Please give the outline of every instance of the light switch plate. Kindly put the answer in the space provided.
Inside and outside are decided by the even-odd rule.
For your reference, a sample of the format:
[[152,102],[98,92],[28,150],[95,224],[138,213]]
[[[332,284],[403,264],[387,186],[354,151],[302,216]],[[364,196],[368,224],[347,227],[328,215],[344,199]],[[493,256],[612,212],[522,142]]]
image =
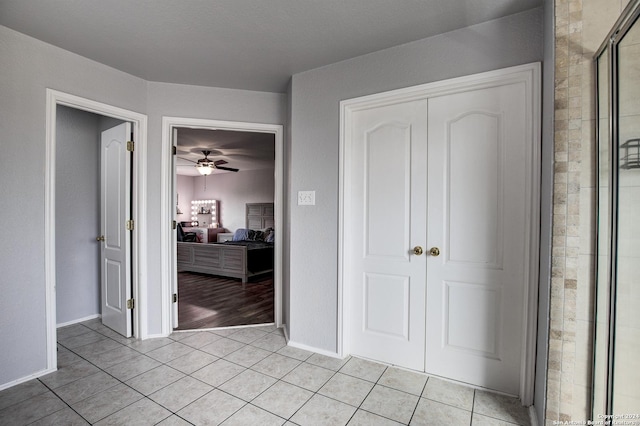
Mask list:
[[315,191],[298,191],[298,205],[315,205]]

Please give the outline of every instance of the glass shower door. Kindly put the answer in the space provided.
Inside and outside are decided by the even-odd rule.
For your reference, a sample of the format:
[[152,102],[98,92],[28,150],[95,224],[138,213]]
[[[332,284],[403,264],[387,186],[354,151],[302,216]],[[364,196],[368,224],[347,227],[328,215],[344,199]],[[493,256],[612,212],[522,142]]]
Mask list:
[[[618,155],[617,180],[617,205],[616,260],[615,258],[616,282],[615,306],[612,312],[613,351],[612,414],[640,414],[640,23],[636,20],[622,36],[617,46],[618,139],[617,144]],[[640,425],[640,417],[637,421]]]
[[609,49],[605,49],[597,59],[596,69],[597,81],[597,117],[598,137],[597,162],[598,166],[597,205],[597,249],[596,268],[597,272],[595,330],[594,358],[595,364],[593,376],[593,410],[594,418],[607,412],[606,402],[608,376],[608,346],[609,305],[610,297],[609,293],[610,261],[610,233],[611,221],[610,206],[611,164],[612,160],[609,135],[610,131],[609,110]]
[[597,244],[597,283],[595,295],[595,323],[592,420],[601,421],[609,414],[621,424],[640,424],[640,21],[640,0],[633,0],[628,6],[596,56],[597,88],[598,163]]

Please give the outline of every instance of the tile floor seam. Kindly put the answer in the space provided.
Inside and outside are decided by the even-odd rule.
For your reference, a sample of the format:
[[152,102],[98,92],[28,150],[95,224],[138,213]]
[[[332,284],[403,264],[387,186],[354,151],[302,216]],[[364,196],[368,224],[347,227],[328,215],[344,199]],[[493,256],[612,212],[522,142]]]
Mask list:
[[271,414],[276,416],[281,419],[282,419],[286,422],[291,422],[290,418],[294,416],[292,415],[291,417],[287,418],[268,410],[262,407],[260,407],[254,404],[251,403],[253,402],[249,402],[245,405],[251,405],[251,406],[264,411]]
[[[294,412],[287,420],[288,422],[295,423],[291,419],[317,395],[327,397],[317,392],[332,378],[339,372],[325,368],[326,370],[334,372],[316,391],[311,391],[308,389],[297,386],[305,390],[312,392],[312,395],[299,407]],[[308,364],[320,368],[324,368],[310,363]],[[348,423],[348,422],[344,424],[346,425]]]
[[409,420],[408,424],[411,424],[411,422],[413,419],[417,410],[418,406],[420,402],[420,398],[422,398],[425,393],[426,388],[427,384],[429,381],[430,377],[428,376],[427,375],[427,379],[424,384],[422,388],[422,390],[419,396],[418,402],[414,408],[410,419]]
[[147,397],[141,394],[142,396],[143,397],[126,405],[122,407],[118,410],[103,417],[93,422],[90,421],[71,406],[68,408],[70,408],[86,421],[87,421],[88,424],[93,425],[109,417],[114,414],[127,408],[130,406],[140,402],[140,401],[144,399],[148,399]]
[[221,425],[222,424],[230,418],[247,405],[251,404],[250,403],[250,402],[243,400],[243,399],[229,393],[224,390],[217,387],[215,387],[215,388],[193,401],[189,404],[181,409],[181,410],[201,399],[205,396],[216,390],[230,396],[231,397],[239,400],[243,402],[243,405],[234,411],[221,421],[217,424]]
[[[55,393],[53,389],[52,389],[44,383],[38,378],[37,380],[41,382],[48,390],[51,393],[70,409],[73,411],[84,420],[88,423],[91,424],[88,420],[74,409],[74,408],[58,395]],[[34,423],[48,416],[59,412],[65,409],[63,408],[59,409],[61,410],[56,410],[55,412],[48,414],[40,418],[35,420],[30,423]]]
[[450,403],[441,401],[423,396],[421,396],[418,398],[423,399],[440,404],[455,408],[461,410],[473,413],[473,410],[471,410],[454,405]]
[[470,425],[472,426],[473,424],[473,416],[475,408],[476,391],[474,388],[473,395],[472,403],[471,420]]
[[[118,383],[98,391],[98,392],[87,395],[81,399],[77,401],[74,401],[73,404],[76,404],[84,401],[89,398],[98,394],[109,390],[112,389],[120,384],[121,383]],[[54,390],[51,391],[60,399],[68,405],[71,406],[68,402],[63,399],[63,397],[58,394],[54,388]],[[61,386],[61,387],[55,389],[60,389],[61,388],[65,386]],[[96,373],[94,374],[98,374],[100,373]],[[92,376],[88,376],[86,377],[90,377]],[[103,372],[105,371],[100,371]],[[81,380],[83,379],[78,379]],[[74,383],[76,382],[71,382]]]
[[[380,375],[369,391],[365,397],[362,400],[356,410],[352,416],[349,421],[357,414],[358,410],[361,410],[366,412],[389,420],[398,423],[401,423],[382,414],[372,412],[362,407],[362,406],[366,400],[373,391],[377,385],[385,387],[389,389],[398,390],[383,385],[378,383],[384,374],[391,366],[389,365],[385,365],[385,368]],[[410,419],[412,418],[416,408],[417,408],[417,402],[415,408],[414,406],[414,411]],[[405,424],[407,425],[411,422],[410,422]],[[363,381],[364,379],[359,378]],[[345,372],[341,374],[346,374]],[[350,377],[355,377],[354,375]]]
[[[97,366],[95,366],[119,382],[119,384],[115,384],[114,386],[104,389],[97,393],[90,395],[83,399],[73,403],[76,404],[85,401],[91,397],[99,394],[115,387],[121,384],[127,387],[143,397],[138,400],[134,401],[120,408],[119,410],[104,417],[99,420],[92,423],[89,420],[76,410],[56,393],[54,388],[50,391],[72,410],[90,424],[95,424],[116,413],[119,411],[126,409],[126,408],[139,402],[142,400],[147,399],[152,402],[161,405],[154,401],[147,395],[145,395],[131,386],[127,383],[113,376],[101,368]],[[166,387],[175,382],[171,382],[162,388]],[[164,409],[169,409],[163,406]],[[157,389],[159,390],[163,388]]]

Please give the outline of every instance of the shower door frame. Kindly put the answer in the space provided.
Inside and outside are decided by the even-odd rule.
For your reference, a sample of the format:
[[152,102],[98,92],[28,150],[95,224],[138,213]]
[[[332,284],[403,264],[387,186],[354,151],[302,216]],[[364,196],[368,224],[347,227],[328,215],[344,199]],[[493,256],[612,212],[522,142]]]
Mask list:
[[[595,276],[596,288],[593,296],[597,298],[599,286],[603,284],[607,286],[609,296],[606,307],[607,341],[605,413],[596,413],[595,400],[596,393],[595,384],[595,378],[597,371],[597,365],[596,352],[598,301],[594,300],[593,315],[593,357],[591,385],[591,414],[593,419],[603,414],[608,415],[613,415],[613,380],[615,352],[616,310],[617,282],[617,245],[618,217],[617,213],[618,193],[619,146],[618,105],[618,46],[632,26],[640,19],[640,0],[631,0],[622,13],[600,47],[594,55],[595,89],[595,134],[596,138],[595,149],[595,160],[597,177],[595,186],[596,206],[596,237]],[[609,173],[608,180],[609,184],[608,205],[609,210],[608,225],[609,230],[608,243],[609,249],[607,281],[603,283],[598,280],[599,274],[598,270],[600,253],[598,251],[601,235],[599,234],[600,178],[600,103],[598,98],[600,85],[599,60],[603,55],[607,55],[608,61],[608,82],[607,80],[608,96]]]

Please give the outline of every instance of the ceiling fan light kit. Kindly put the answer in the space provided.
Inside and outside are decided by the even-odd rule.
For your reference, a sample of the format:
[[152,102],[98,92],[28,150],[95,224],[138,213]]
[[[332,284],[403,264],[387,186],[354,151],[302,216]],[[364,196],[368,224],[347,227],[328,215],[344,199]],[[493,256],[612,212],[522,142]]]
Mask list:
[[210,175],[212,173],[213,169],[213,164],[206,164],[200,163],[195,166],[200,174],[204,176]]
[[214,169],[225,170],[235,172],[239,170],[235,168],[224,167],[220,167],[220,165],[228,163],[224,160],[220,160],[212,161],[208,159],[208,155],[212,152],[204,149],[203,153],[205,158],[198,160],[196,166],[195,166],[200,174],[204,176],[210,175]]

